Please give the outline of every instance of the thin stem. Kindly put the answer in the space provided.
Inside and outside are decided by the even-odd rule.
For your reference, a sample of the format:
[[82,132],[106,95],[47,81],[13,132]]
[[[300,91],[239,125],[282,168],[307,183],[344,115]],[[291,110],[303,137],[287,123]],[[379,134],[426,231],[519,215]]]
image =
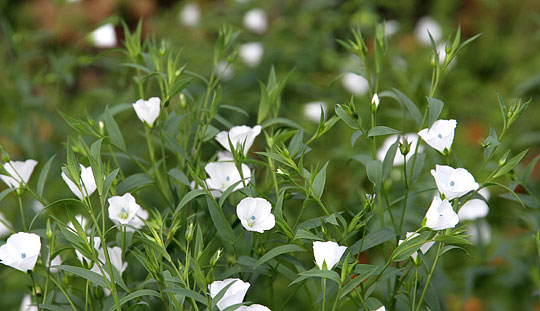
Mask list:
[[416,267],[415,270],[415,277],[414,282],[412,302],[411,307],[411,311],[414,311],[417,291],[418,273],[418,267]]
[[24,211],[22,201],[22,197],[21,199],[22,194],[17,193],[18,202],[19,206],[22,223],[24,231],[27,231],[27,227],[25,221]]
[[439,245],[436,257],[435,258],[434,262],[430,271],[427,278],[425,286],[423,290],[416,309],[417,311],[421,309],[420,308],[426,294],[435,269],[439,259],[441,257],[441,253],[443,245],[442,241]]
[[65,290],[62,285],[61,286],[55,278],[56,277],[52,277],[51,279],[58,289],[62,292],[66,299],[69,303],[74,311],[76,311],[78,310],[75,306],[72,300],[69,296]]
[[322,307],[322,311],[325,311],[326,295],[326,278],[323,278],[322,283],[323,281],[323,298]]

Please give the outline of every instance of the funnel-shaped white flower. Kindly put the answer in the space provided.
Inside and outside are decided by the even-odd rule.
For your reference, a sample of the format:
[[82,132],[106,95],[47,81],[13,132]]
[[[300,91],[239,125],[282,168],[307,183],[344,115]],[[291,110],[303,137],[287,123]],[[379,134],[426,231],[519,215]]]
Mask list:
[[347,247],[343,246],[339,246],[336,242],[331,241],[323,242],[317,241],[313,241],[313,250],[316,263],[320,270],[324,269],[324,263],[326,263],[326,269],[330,270],[339,262],[344,252],[346,251]]
[[26,294],[21,302],[21,304],[19,310],[22,311],[38,311],[38,307],[37,306],[33,304],[31,295],[30,294]]
[[433,148],[444,154],[445,150],[450,151],[453,142],[455,129],[457,125],[456,120],[436,120],[430,128],[422,129],[418,134],[425,142]]
[[351,93],[355,94],[356,95],[362,95],[366,94],[369,90],[369,84],[367,79],[357,74],[348,72],[344,74],[342,79],[342,83],[345,89]]
[[429,35],[431,35],[436,44],[442,37],[442,30],[440,25],[431,17],[426,16],[419,19],[416,25],[415,30],[415,35],[420,44],[427,46],[431,46],[431,41]]
[[473,199],[466,202],[461,208],[458,212],[459,219],[463,221],[466,220],[474,220],[474,219],[486,217],[489,211],[489,207],[485,201],[480,199]]
[[451,204],[446,199],[442,201],[438,195],[433,198],[431,205],[426,214],[426,222],[425,226],[430,228],[433,230],[441,230],[449,228],[454,228],[457,223],[459,222],[459,218],[452,208]]
[[455,169],[449,166],[441,165],[436,165],[436,169],[431,171],[431,173],[435,179],[439,192],[443,194],[449,200],[451,200],[462,196],[471,191],[473,191],[479,188],[479,184],[475,182],[474,178],[465,168],[459,168]]
[[236,208],[237,215],[245,229],[251,231],[262,233],[266,230],[272,229],[275,225],[275,216],[271,212],[272,207],[270,202],[262,198],[257,198],[247,197],[240,201]]
[[261,126],[257,125],[252,128],[248,126],[243,125],[241,126],[236,126],[232,127],[229,131],[223,131],[219,132],[216,136],[216,140],[228,151],[232,151],[229,144],[229,140],[231,141],[233,148],[238,148],[243,145],[244,154],[247,154],[253,143],[256,137],[260,134],[261,130]]
[[30,159],[25,161],[10,161],[3,164],[4,169],[12,176],[0,175],[0,179],[5,183],[11,188],[22,188],[23,184],[27,184],[34,169],[38,162],[34,160]]
[[86,197],[91,195],[97,188],[93,172],[91,167],[86,167],[81,164],[80,182],[82,190],[82,193],[74,182],[62,171],[61,176],[72,192],[75,195],[81,200],[82,200]]
[[223,310],[230,306],[237,304],[242,303],[247,292],[250,286],[250,283],[241,280],[237,278],[229,278],[222,281],[215,281],[209,285],[210,296],[213,298],[218,295],[219,292],[232,282],[233,284],[226,291],[220,300],[216,304],[219,310]]
[[[419,250],[424,254],[433,246],[435,242],[427,242],[422,245]],[[404,240],[399,240],[398,245],[402,243],[406,240],[412,239],[413,238],[419,236],[419,234],[415,232],[407,232],[406,235],[406,239]],[[412,259],[416,262],[417,256],[418,256],[418,252],[414,252],[416,253],[411,254]]]
[[137,229],[141,228],[144,223],[138,217],[145,219],[148,217],[148,213],[145,211],[140,212],[142,209],[138,203],[137,205],[135,198],[128,192],[121,196],[115,196],[108,199],[109,205],[108,211],[110,219],[116,224],[124,224],[131,225],[137,228]]
[[266,13],[261,8],[257,8],[249,11],[244,15],[243,22],[245,27],[249,30],[257,34],[262,34],[266,32],[267,28],[267,20]]
[[99,27],[92,32],[90,36],[92,42],[96,47],[101,48],[109,48],[117,46],[117,39],[115,30],[113,24],[109,23]]
[[6,244],[0,246],[0,261],[2,264],[10,266],[18,270],[25,272],[28,270],[33,270],[40,253],[41,245],[40,237],[36,234],[23,232],[19,232],[10,236],[7,240]]
[[161,103],[160,98],[156,97],[152,97],[147,100],[139,99],[133,104],[132,104],[135,111],[139,119],[148,126],[152,128],[155,121],[158,117],[160,113]]
[[254,67],[258,66],[263,57],[264,49],[262,43],[258,42],[249,42],[251,43],[246,43],[240,46],[239,51],[239,55],[245,64],[250,67]]
[[205,166],[205,170],[209,177],[206,179],[206,183],[209,189],[212,190],[212,194],[217,198],[221,196],[222,192],[226,191],[229,187],[238,182],[239,182],[234,189],[234,191],[238,190],[244,187],[244,182],[247,186],[251,177],[251,172],[249,168],[246,164],[241,164],[244,181],[242,181],[242,178],[238,170],[233,162],[217,161],[219,162],[210,162]]
[[[399,135],[389,135],[377,152],[377,159],[383,162],[387,153],[390,148],[397,140]],[[403,143],[406,137],[407,142],[411,144],[409,153],[405,157],[408,163],[413,156],[416,149],[416,145],[418,144],[418,135],[414,133],[406,133],[408,134],[401,135],[400,142]],[[400,152],[399,145],[395,155],[393,166],[400,166],[404,164],[404,156]],[[423,152],[423,146],[418,146],[418,153]]]
[[327,106],[325,102],[319,101],[313,101],[315,102],[310,102],[304,105],[304,115],[310,120],[314,122],[319,123],[321,115],[322,112],[323,114],[327,110],[326,106]]
[[237,309],[237,311],[271,311],[269,308],[263,305],[257,304],[252,304],[254,305],[246,306],[242,306]]
[[180,20],[182,24],[188,27],[193,27],[197,25],[200,21],[201,15],[199,7],[196,3],[189,3],[184,6],[179,15]]

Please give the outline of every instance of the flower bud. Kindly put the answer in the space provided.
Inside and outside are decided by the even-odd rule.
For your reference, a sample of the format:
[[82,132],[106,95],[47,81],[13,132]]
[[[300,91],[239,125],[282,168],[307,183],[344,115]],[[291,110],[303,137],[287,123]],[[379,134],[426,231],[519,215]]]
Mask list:
[[404,156],[408,156],[406,155],[410,152],[412,141],[410,142],[408,142],[407,138],[404,136],[402,140],[399,145],[400,153]]
[[193,238],[194,226],[193,222],[190,222],[185,232],[185,238],[188,243],[191,242],[192,238]]
[[433,54],[431,58],[431,59],[430,63],[432,67],[437,67],[437,66],[439,63],[438,59],[438,55],[437,54]]
[[227,59],[227,63],[231,64],[235,62],[238,56],[238,52],[236,51],[234,51]]
[[504,154],[499,160],[498,162],[498,166],[501,167],[505,165],[510,152],[510,150],[507,150]]
[[211,267],[214,267],[217,263],[221,257],[222,255],[222,250],[221,248],[216,251],[216,252],[212,257],[210,260],[210,263]]
[[49,241],[51,241],[53,236],[53,234],[51,226],[50,219],[47,219],[46,230],[46,236]]
[[380,103],[379,98],[377,93],[375,93],[372,98],[371,103],[371,111],[375,113],[376,112],[378,111],[379,101]]
[[187,106],[187,101],[186,97],[184,93],[182,93],[179,95],[180,103],[180,107],[182,108],[186,108]]
[[8,162],[10,161],[10,157],[9,155],[2,146],[0,146],[1,156],[2,161],[4,162]]
[[101,135],[105,135],[104,132],[104,128],[105,126],[103,121],[99,121],[98,125],[99,131],[99,132]]
[[375,202],[376,196],[376,194],[365,194],[364,209],[365,210],[369,211],[373,209],[373,206]]

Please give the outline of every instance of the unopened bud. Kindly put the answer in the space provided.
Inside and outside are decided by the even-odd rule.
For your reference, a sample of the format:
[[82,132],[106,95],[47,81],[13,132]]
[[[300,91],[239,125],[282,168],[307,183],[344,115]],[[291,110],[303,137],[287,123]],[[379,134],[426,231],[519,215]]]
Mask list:
[[0,146],[1,154],[1,158],[3,162],[8,162],[10,161],[10,157],[9,155],[2,146]]
[[105,125],[103,121],[99,121],[98,125],[99,131],[100,134],[103,135],[104,135],[104,129]]
[[380,101],[377,93],[375,93],[372,98],[371,103],[371,108],[372,112],[377,112],[378,110],[379,103]]
[[227,59],[227,63],[230,64],[234,63],[236,60],[238,56],[238,52],[236,51],[234,51]]
[[193,222],[190,222],[188,226],[185,233],[185,238],[188,243],[191,242],[192,238],[193,238],[194,226]]
[[222,255],[222,250],[221,248],[216,251],[216,252],[212,257],[210,260],[210,264],[213,268],[215,266],[221,257]]
[[187,101],[186,97],[184,93],[182,93],[179,95],[180,103],[180,107],[182,108],[186,108],[187,106]]
[[410,151],[411,146],[412,142],[413,141],[409,142],[408,141],[406,137],[403,137],[403,138],[399,145],[400,151],[400,153],[404,156],[406,156]]
[[432,67],[437,67],[437,66],[439,63],[438,59],[438,55],[434,53],[431,58],[431,62],[430,63]]
[[376,196],[376,194],[365,194],[365,196],[364,209],[368,211],[372,210],[375,202]]
[[53,234],[51,226],[50,219],[47,219],[46,230],[46,236],[49,241],[51,241],[53,236]]
[[505,165],[510,152],[510,150],[507,150],[504,154],[499,160],[497,165],[501,167]]

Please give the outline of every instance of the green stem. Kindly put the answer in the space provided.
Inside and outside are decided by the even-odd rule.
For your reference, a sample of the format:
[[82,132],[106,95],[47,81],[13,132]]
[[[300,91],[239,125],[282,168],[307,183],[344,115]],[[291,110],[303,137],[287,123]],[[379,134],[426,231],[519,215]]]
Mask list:
[[25,232],[27,231],[27,227],[25,221],[24,211],[22,201],[22,197],[21,199],[22,194],[17,193],[18,201],[21,217],[23,228]]
[[323,298],[322,307],[322,311],[325,311],[326,294],[326,278],[323,278],[322,283],[323,281]]
[[429,272],[428,277],[417,306],[416,311],[420,310],[420,308],[426,294],[435,269],[439,259],[441,257],[442,247],[443,249],[443,244],[442,241],[439,245],[436,257],[435,258],[434,262],[430,271]]
[[414,308],[415,308],[416,296],[417,292],[418,274],[418,267],[416,267],[415,270],[415,277],[414,281],[413,294],[411,307],[411,311],[415,311]]

